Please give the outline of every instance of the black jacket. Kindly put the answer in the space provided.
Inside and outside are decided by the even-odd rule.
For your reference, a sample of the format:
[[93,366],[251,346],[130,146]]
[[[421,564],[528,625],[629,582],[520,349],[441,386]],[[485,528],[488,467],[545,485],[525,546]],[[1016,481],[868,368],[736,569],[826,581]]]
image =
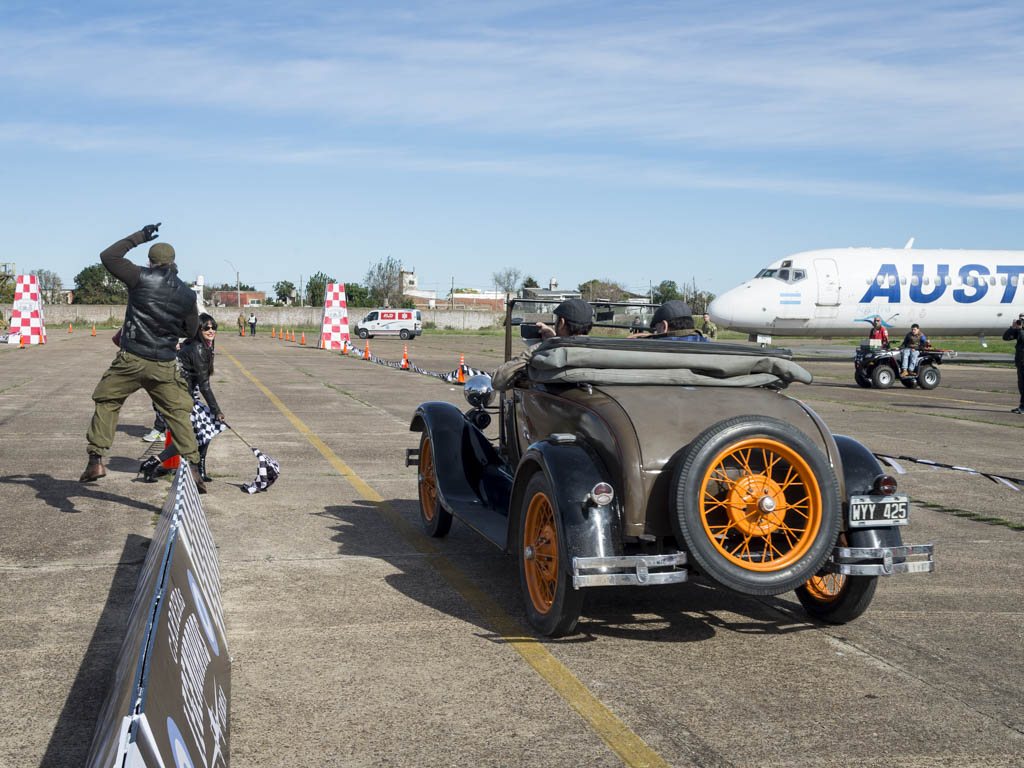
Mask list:
[[197,386],[214,414],[222,413],[213,394],[210,384],[210,375],[212,371],[213,352],[204,341],[193,340],[183,344],[178,352],[178,358],[181,364],[183,374],[191,393]]
[[198,319],[195,293],[177,277],[177,267],[173,264],[154,267],[139,267],[123,257],[130,249],[145,241],[141,230],[115,243],[101,253],[101,262],[112,274],[126,284],[129,294],[121,338],[121,349],[149,360],[160,361],[174,361],[177,342],[180,337],[193,338],[198,329]]
[[1005,331],[1002,337],[1003,341],[1015,341],[1015,363],[1019,366],[1024,364],[1024,328],[1017,328],[1011,327]]

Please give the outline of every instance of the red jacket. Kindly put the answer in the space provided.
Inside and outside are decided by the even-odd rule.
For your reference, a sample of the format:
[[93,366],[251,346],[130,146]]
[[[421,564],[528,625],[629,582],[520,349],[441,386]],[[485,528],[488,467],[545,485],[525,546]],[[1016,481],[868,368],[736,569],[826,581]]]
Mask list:
[[869,335],[869,339],[880,339],[883,345],[889,342],[887,330],[883,325],[878,328],[872,327],[871,331]]

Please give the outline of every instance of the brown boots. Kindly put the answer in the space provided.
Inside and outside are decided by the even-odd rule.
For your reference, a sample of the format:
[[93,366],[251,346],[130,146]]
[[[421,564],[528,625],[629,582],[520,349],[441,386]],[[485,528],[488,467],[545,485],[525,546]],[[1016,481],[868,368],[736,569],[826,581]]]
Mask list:
[[102,457],[96,454],[90,453],[88,463],[86,468],[80,477],[79,481],[83,483],[95,481],[107,474],[102,461]]

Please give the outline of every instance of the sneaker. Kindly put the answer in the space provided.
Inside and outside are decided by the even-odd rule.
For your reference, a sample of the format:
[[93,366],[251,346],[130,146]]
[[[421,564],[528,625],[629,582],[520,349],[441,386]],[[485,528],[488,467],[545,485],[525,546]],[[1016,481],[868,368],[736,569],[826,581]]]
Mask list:
[[1018,407],[1010,410],[1011,413],[1020,414],[1024,414],[1024,407]]
[[151,431],[142,437],[142,440],[148,442],[155,442],[163,437],[163,433],[153,428]]

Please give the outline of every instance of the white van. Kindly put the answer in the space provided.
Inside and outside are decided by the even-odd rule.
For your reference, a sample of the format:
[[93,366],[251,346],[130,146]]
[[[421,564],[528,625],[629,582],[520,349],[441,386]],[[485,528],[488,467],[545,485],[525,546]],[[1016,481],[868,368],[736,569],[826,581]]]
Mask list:
[[360,339],[372,338],[376,336],[397,336],[405,340],[422,334],[422,319],[420,310],[411,309],[376,309],[371,311],[355,325],[355,333]]

